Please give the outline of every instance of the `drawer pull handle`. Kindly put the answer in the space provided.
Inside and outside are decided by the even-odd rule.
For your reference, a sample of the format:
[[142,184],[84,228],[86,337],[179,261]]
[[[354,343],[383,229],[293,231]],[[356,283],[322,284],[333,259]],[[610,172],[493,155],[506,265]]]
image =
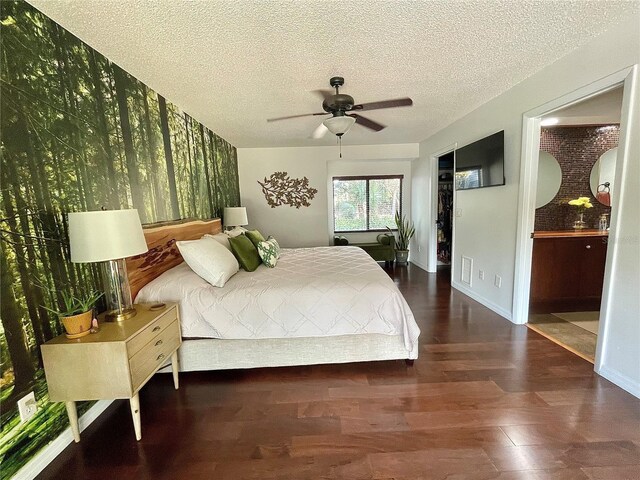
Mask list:
[[591,245],[586,245],[586,249],[591,249]]
[[162,353],[158,355],[156,359],[157,361],[162,359],[166,356]]
[[162,340],[158,340],[155,344],[155,346],[159,346],[162,345],[163,341]]
[[162,328],[159,326],[157,326],[153,328],[152,332],[155,332],[160,330]]

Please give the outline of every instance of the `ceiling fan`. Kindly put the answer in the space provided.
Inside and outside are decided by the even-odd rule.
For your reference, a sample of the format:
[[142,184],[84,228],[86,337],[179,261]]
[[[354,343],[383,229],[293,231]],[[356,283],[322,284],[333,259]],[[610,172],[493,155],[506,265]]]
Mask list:
[[267,122],[310,116],[323,116],[329,114],[333,115],[326,119],[313,134],[313,138],[320,138],[328,131],[341,138],[355,123],[377,132],[387,127],[353,111],[366,111],[407,106],[411,106],[413,102],[411,98],[403,98],[360,104],[356,104],[352,96],[338,92],[340,87],[344,84],[344,77],[331,77],[329,84],[335,89],[335,93],[328,90],[320,90],[316,91],[323,97],[322,107],[324,112],[288,116],[268,119]]

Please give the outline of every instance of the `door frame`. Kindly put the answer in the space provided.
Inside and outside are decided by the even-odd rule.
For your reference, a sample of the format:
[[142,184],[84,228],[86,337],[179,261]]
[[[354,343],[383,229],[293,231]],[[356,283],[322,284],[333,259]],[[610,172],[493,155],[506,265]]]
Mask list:
[[[615,175],[615,183],[622,186],[622,177],[628,163],[628,139],[630,135],[630,120],[632,97],[637,80],[638,65],[634,65],[612,74],[524,113],[523,118],[522,143],[518,215],[512,321],[517,324],[526,324],[528,319],[530,292],[533,240],[530,236],[534,229],[535,213],[535,202],[540,141],[540,117],[623,85],[623,96],[618,153]],[[600,321],[595,360],[596,372],[601,367],[600,362],[607,344],[607,328],[611,285],[613,262],[618,251],[610,246],[607,250],[600,316]],[[621,190],[616,188],[612,201],[611,218],[609,233],[610,237],[617,237],[619,232],[617,219],[621,205],[619,198]]]
[[437,221],[438,195],[438,173],[439,169],[438,162],[439,157],[452,152],[454,153],[454,163],[453,167],[454,173],[454,186],[452,210],[453,219],[452,226],[451,259],[451,270],[453,273],[454,263],[455,223],[455,206],[456,202],[455,179],[455,151],[458,147],[456,142],[430,155],[431,201],[431,208],[429,214],[429,221],[430,229],[427,260],[427,271],[434,274],[437,270],[437,229],[435,225]]

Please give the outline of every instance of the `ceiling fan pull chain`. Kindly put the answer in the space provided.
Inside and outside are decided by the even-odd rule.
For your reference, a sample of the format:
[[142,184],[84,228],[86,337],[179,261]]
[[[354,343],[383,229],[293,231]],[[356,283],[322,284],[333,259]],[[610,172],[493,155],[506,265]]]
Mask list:
[[342,158],[341,147],[341,138],[342,138],[341,136],[337,136],[338,140],[339,148],[339,158]]

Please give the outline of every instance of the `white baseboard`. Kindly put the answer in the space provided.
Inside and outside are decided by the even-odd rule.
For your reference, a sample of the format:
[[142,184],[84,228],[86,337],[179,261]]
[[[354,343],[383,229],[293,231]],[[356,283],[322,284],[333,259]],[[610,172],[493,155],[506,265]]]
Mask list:
[[459,282],[452,280],[451,282],[451,286],[466,295],[485,306],[499,315],[512,322],[512,316],[511,312],[503,308],[488,300]]
[[640,383],[606,366],[602,366],[597,373],[621,388],[625,390],[635,397],[640,398]]
[[410,259],[409,262],[414,264],[424,270],[428,273],[429,273],[427,268],[425,264],[424,266],[422,263],[412,259]]
[[[40,451],[26,464],[18,471],[14,478],[16,480],[32,480],[68,446],[73,441],[73,436],[70,426],[54,440]],[[79,428],[81,432],[87,428],[94,420],[109,407],[114,400],[99,400],[79,419]]]

